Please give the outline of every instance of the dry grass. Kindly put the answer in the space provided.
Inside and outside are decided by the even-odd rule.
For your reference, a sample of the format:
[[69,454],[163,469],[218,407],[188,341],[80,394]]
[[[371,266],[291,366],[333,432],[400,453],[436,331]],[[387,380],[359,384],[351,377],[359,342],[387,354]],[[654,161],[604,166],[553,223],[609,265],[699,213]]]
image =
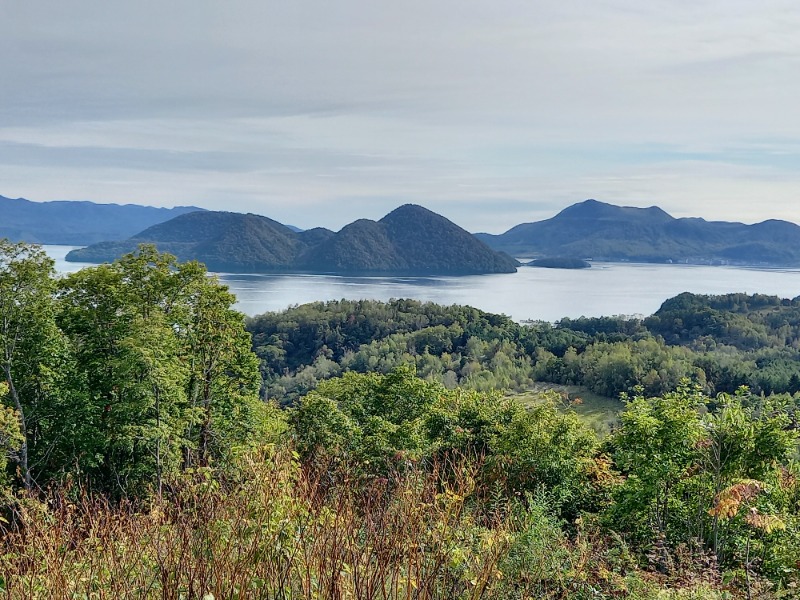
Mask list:
[[216,598],[355,598],[364,599],[413,598],[480,598],[498,576],[497,564],[510,538],[502,522],[479,526],[466,508],[472,477],[463,464],[447,466],[462,470],[461,484],[446,486],[438,475],[417,470],[364,484],[340,470],[333,486],[328,469],[302,470],[287,451],[263,457],[250,457],[235,480],[221,484],[203,470],[175,485],[168,498],[137,510],[129,505],[111,506],[103,500],[84,497],[78,502],[50,502],[51,506],[29,499],[20,503],[5,535],[0,570],[7,598],[135,598],[192,599],[211,593]]
[[475,488],[479,465],[473,460],[448,460],[427,469],[408,464],[405,471],[383,478],[361,479],[355,470],[329,463],[301,467],[291,450],[272,450],[243,459],[238,471],[219,479],[209,470],[198,470],[173,483],[163,498],[145,505],[115,504],[67,489],[45,501],[29,498],[18,499],[0,538],[0,597],[17,600],[42,599],[226,599],[412,600],[572,598],[722,598],[713,587],[697,581],[669,592],[662,577],[641,572],[614,541],[597,534],[582,533],[570,540],[546,513],[496,499],[486,504],[487,491]]

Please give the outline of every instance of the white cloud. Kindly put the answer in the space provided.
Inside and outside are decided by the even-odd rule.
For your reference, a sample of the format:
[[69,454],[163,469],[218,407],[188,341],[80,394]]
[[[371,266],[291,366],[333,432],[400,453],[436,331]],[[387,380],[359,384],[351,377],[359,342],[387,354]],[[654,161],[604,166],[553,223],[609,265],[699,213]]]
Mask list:
[[180,0],[125,3],[43,1],[0,3],[0,77],[5,85],[0,121],[0,193],[37,199],[72,198],[164,204],[201,204],[208,207],[254,211],[303,226],[339,226],[359,216],[378,217],[405,200],[422,203],[469,228],[500,231],[516,223],[552,216],[557,208],[588,197],[662,207],[675,214],[746,220],[780,217],[799,221],[800,125],[795,106],[800,90],[799,4],[785,0],[661,0],[648,3],[498,0],[403,0],[398,2],[234,0],[228,3]]

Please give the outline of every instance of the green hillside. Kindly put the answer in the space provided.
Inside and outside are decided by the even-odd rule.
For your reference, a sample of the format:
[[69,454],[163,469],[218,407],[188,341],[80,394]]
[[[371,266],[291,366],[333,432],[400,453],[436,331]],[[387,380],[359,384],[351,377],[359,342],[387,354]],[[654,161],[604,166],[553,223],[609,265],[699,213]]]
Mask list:
[[307,248],[300,235],[280,223],[259,215],[209,211],[187,214],[147,229],[127,240],[118,242],[104,242],[70,252],[66,260],[80,262],[109,262],[126,253],[134,251],[140,243],[154,243],[161,251],[170,253],[182,260],[199,260],[213,271],[254,272],[264,272],[286,270],[290,268],[301,252]]

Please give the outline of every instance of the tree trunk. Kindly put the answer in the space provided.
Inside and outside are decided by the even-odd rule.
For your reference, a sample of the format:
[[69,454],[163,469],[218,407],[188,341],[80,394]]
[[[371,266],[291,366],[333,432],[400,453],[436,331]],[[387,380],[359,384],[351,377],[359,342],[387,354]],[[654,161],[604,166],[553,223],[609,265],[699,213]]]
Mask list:
[[752,598],[751,588],[750,567],[750,549],[752,534],[752,532],[750,532],[747,539],[745,561],[744,568],[745,566],[746,588],[747,600],[751,600]]
[[[195,425],[191,420],[187,425],[184,434],[184,440],[182,450],[183,470],[190,468],[194,465],[194,459],[191,441],[195,427]],[[190,392],[189,397],[189,412],[194,415],[194,410],[197,405],[199,393],[199,383],[195,375],[192,373],[188,388]],[[194,373],[194,365],[192,363],[191,372]]]
[[157,487],[159,501],[162,497],[163,487],[163,477],[161,451],[161,425],[160,402],[160,396],[158,387],[154,385],[153,388],[155,396],[156,420],[157,427],[156,448]]
[[206,379],[204,383],[203,396],[203,408],[204,410],[203,421],[200,428],[200,434],[198,452],[198,459],[199,465],[204,467],[208,466],[209,447],[211,434],[211,409],[210,405],[211,399],[211,388],[210,381]]
[[27,428],[23,408],[16,388],[14,384],[9,365],[7,363],[4,367],[4,371],[9,388],[9,392],[15,407],[19,421],[20,431],[23,437],[23,441],[18,453],[17,460],[25,489],[30,490],[32,486],[32,478],[29,468],[28,459]]

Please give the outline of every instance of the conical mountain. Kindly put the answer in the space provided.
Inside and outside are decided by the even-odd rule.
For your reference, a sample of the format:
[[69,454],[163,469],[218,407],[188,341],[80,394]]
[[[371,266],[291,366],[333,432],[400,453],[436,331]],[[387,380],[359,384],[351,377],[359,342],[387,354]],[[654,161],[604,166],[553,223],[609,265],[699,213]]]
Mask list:
[[398,249],[400,255],[414,271],[426,269],[457,274],[516,271],[517,262],[506,255],[495,252],[473,235],[442,216],[418,205],[406,204],[394,210],[379,221],[387,230],[388,235]]
[[492,250],[474,236],[442,216],[418,205],[406,204],[396,209],[377,222],[363,219],[350,224],[324,243],[310,250],[303,258],[303,267],[309,270],[325,272],[409,275],[455,275],[515,272],[517,262],[507,256]]

